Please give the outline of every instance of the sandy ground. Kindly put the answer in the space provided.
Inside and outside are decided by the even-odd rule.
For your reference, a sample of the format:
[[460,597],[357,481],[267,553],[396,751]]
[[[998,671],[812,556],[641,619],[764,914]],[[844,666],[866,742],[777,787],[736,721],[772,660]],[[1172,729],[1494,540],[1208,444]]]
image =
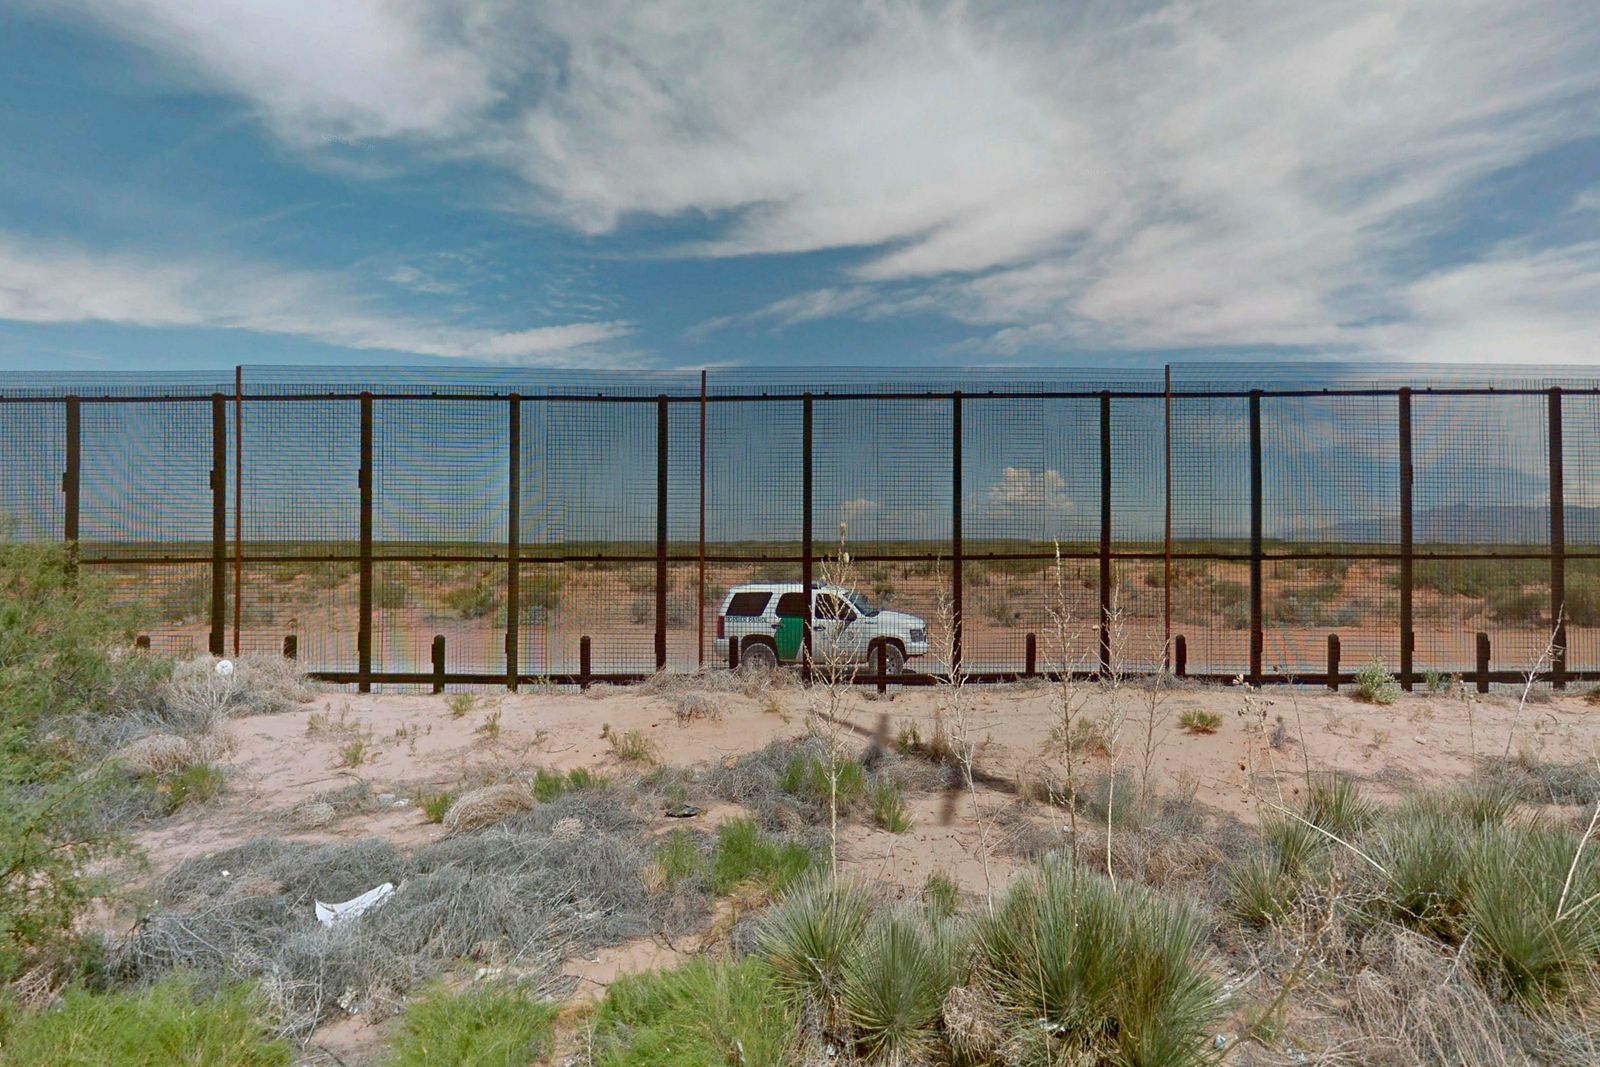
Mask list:
[[[653,740],[660,762],[675,766],[709,765],[806,732],[808,709],[821,693],[782,687],[755,696],[707,690],[693,700],[712,713],[685,720],[678,713],[684,693],[599,687],[587,693],[547,690],[479,697],[466,711],[446,697],[324,693],[295,711],[232,723],[226,794],[205,808],[156,826],[140,836],[155,871],[264,833],[319,842],[377,835],[410,846],[442,836],[442,828],[427,823],[412,798],[421,791],[452,789],[531,768],[593,768],[616,778],[639,772],[615,757],[605,734],[639,730]],[[1510,753],[1563,763],[1600,757],[1600,709],[1584,701],[1581,690],[1531,701],[1519,711],[1517,693],[1409,695],[1387,708],[1314,688],[1277,688],[1251,694],[1241,688],[1192,686],[1156,692],[1133,687],[1111,694],[1096,690],[1081,714],[1121,725],[1109,749],[1082,756],[1085,775],[1122,765],[1138,776],[1147,762],[1157,789],[1192,791],[1200,803],[1248,822],[1258,817],[1263,801],[1292,803],[1308,772],[1336,770],[1358,778],[1380,799],[1467,776],[1477,755]],[[899,835],[851,823],[843,834],[843,868],[913,894],[936,869],[973,894],[1008,880],[1020,861],[983,849],[971,797],[921,794],[909,797],[914,827]],[[1064,767],[1049,742],[1059,716],[1056,690],[1042,686],[966,687],[962,696],[967,733],[976,744],[980,810],[992,813],[1015,802],[1018,783],[1060,778]],[[933,735],[938,716],[954,725],[939,692],[908,688],[880,699],[868,692],[848,695],[843,718],[856,745],[913,729],[925,740]],[[652,940],[605,949],[595,958],[569,961],[582,999],[594,999],[616,975],[669,965],[701,947],[694,938],[674,945]],[[288,814],[297,802],[361,781],[387,802],[315,830],[298,830]],[[349,1064],[383,1032],[354,1018],[323,1028],[315,1041]],[[1216,733],[1198,736],[1180,728],[1179,717],[1191,709],[1221,716]],[[699,818],[711,825],[740,812],[729,805],[715,805]],[[1050,826],[1049,809],[1035,808],[1034,820]],[[360,764],[350,766],[353,742],[360,742]],[[724,910],[711,933],[732,919]]]

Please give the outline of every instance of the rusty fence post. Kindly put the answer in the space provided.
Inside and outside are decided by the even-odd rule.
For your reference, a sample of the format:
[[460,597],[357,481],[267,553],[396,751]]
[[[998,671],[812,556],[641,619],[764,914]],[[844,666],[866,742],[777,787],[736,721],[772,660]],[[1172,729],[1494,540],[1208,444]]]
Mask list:
[[1555,689],[1566,689],[1568,663],[1565,564],[1564,470],[1562,415],[1562,390],[1559,386],[1549,389],[1548,409],[1550,558],[1551,613],[1554,627],[1554,645],[1552,651],[1552,684]]
[[438,694],[443,693],[445,688],[446,658],[446,640],[444,635],[434,635],[431,646],[431,662],[433,678],[432,689],[433,693]]
[[68,556],[69,575],[75,575],[77,566],[80,517],[81,455],[81,423],[80,400],[75,395],[65,398],[65,469],[62,476],[63,506],[63,536]]
[[1025,661],[1024,670],[1025,676],[1031,677],[1037,675],[1037,640],[1035,632],[1028,632],[1025,638]]
[[298,659],[298,638],[296,634],[289,634],[284,636],[282,644],[282,654],[284,658],[293,661]]
[[1263,630],[1263,514],[1261,408],[1262,391],[1258,389],[1249,393],[1250,545],[1249,632],[1249,680],[1252,685],[1259,686],[1262,680],[1264,635]]
[[369,392],[362,392],[359,399],[360,405],[359,439],[360,453],[358,476],[359,502],[359,551],[358,690],[363,693],[371,691],[372,653],[373,565],[373,395]]
[[579,653],[579,683],[580,689],[586,690],[590,687],[592,679],[592,644],[590,636],[584,635],[580,638]]
[[521,419],[520,396],[514,392],[508,399],[508,502],[507,539],[507,622],[505,641],[505,666],[506,684],[509,691],[515,692],[518,687],[520,640],[521,460]]
[[881,641],[876,645],[876,655],[877,677],[876,685],[878,694],[883,695],[887,690],[887,660],[886,643]]
[[1327,687],[1330,691],[1337,692],[1340,684],[1339,676],[1341,653],[1341,642],[1337,634],[1329,633],[1327,640],[1327,672],[1326,681]]
[[210,487],[212,491],[212,524],[211,599],[209,649],[213,656],[222,656],[226,650],[225,638],[228,564],[227,559],[227,427],[226,396],[215,392],[212,396],[212,464],[210,474]]
[[1409,691],[1413,688],[1415,675],[1414,660],[1415,639],[1413,606],[1414,602],[1414,480],[1412,414],[1412,391],[1408,386],[1398,389],[1398,438],[1400,473],[1400,590],[1399,621],[1400,625],[1399,680],[1403,689]]
[[963,572],[964,568],[963,521],[963,426],[962,393],[958,390],[952,393],[951,452],[952,469],[951,532],[952,563],[951,576],[951,662],[948,667],[952,673],[959,671],[963,656]]
[[1174,676],[1181,679],[1186,677],[1188,672],[1188,658],[1186,636],[1179,634],[1173,638],[1174,670]]
[[807,391],[802,397],[802,586],[804,605],[801,677],[803,685],[811,682],[812,638],[812,590],[814,579],[813,478],[813,395]]
[[1099,615],[1098,648],[1099,673],[1103,679],[1111,672],[1112,565],[1111,560],[1112,516],[1112,470],[1111,397],[1109,391],[1101,392],[1099,417],[1100,442]]
[[1486,695],[1489,691],[1489,679],[1491,648],[1489,636],[1481,632],[1476,635],[1476,688],[1478,693]]
[[668,574],[667,558],[668,516],[667,512],[669,483],[668,470],[670,442],[669,433],[669,404],[666,394],[660,394],[657,399],[657,480],[656,527],[655,631],[655,671],[665,670],[667,659],[667,596]]

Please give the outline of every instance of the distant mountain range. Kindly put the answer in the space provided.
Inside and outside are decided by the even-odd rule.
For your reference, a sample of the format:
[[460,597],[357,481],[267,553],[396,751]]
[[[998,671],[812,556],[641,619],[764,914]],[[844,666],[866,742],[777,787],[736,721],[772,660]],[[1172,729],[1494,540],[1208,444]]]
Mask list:
[[[1550,512],[1548,505],[1531,506],[1459,504],[1419,511],[1416,515],[1413,535],[1415,543],[1448,544],[1544,544],[1549,540]],[[1353,520],[1338,523],[1326,534],[1329,540],[1359,542],[1392,542],[1398,539],[1398,525],[1394,519],[1380,521]],[[1600,544],[1600,508],[1569,505],[1564,510],[1566,544]]]

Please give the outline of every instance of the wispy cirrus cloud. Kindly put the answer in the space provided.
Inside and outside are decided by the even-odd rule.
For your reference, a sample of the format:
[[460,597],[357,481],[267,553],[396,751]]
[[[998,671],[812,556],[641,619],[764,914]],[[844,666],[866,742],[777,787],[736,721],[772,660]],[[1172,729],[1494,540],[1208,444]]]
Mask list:
[[293,336],[351,348],[385,350],[431,356],[506,362],[570,362],[579,354],[587,364],[608,359],[604,346],[632,332],[623,322],[580,322],[518,330],[497,331],[384,313],[337,275],[240,262],[212,260],[172,260],[88,250],[58,243],[42,243],[0,234],[0,319],[29,323],[101,322],[148,327],[204,327]]
[[[1591,293],[1596,212],[1512,251],[1438,238],[1472,234],[1468,192],[1492,176],[1598,133],[1600,25],[1587,1],[1357,0],[1291,5],[1262,0],[1189,0],[1121,5],[911,3],[552,0],[531,6],[491,0],[256,5],[236,0],[74,0],[77,9],[248,100],[280,139],[310,152],[347,139],[480,159],[520,179],[517,205],[586,235],[610,234],[637,217],[699,220],[700,235],[677,243],[677,255],[715,257],[855,250],[838,279],[700,327],[780,329],[824,317],[938,313],[970,326],[998,352],[1069,346],[1136,349],[1266,345],[1369,352],[1487,353],[1456,338],[1499,332],[1493,358],[1524,359],[1600,327]],[[1514,285],[1486,305],[1452,296],[1494,277]],[[1504,331],[1512,322],[1546,326],[1536,337]]]

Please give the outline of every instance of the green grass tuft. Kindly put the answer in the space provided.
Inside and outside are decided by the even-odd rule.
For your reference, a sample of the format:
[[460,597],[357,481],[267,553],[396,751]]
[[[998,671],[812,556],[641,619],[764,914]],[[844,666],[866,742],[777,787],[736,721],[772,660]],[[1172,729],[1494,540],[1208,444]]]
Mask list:
[[874,823],[880,828],[896,834],[904,833],[911,828],[912,823],[900,788],[891,782],[878,781],[869,788],[868,797]]
[[747,1067],[784,1067],[792,1062],[791,1048],[798,1021],[780,997],[769,970],[758,960],[747,958],[736,962],[696,960],[674,971],[622,977],[611,985],[594,1018],[592,1064],[596,1067],[702,1067],[735,1063]]
[[799,843],[779,840],[763,832],[753,817],[730,820],[718,829],[715,853],[711,864],[710,883],[714,892],[725,895],[741,884],[755,884],[775,893],[785,890],[810,871],[815,859],[812,852]]
[[1180,714],[1178,720],[1180,727],[1193,734],[1215,734],[1222,724],[1222,717],[1218,714],[1198,709],[1187,709]]
[[166,1067],[171,1064],[215,1065],[224,1067],[285,1067],[293,1061],[290,1045],[269,1038],[262,1005],[252,990],[242,986],[208,999],[197,999],[191,983],[182,977],[171,977],[140,991],[94,994],[80,990],[68,992],[57,1009],[35,1012],[0,1010],[0,1056],[9,1067]]
[[437,983],[406,1008],[399,1036],[392,1042],[388,1062],[393,1067],[493,1067],[534,1062],[548,1046],[558,1008],[554,1003],[536,1000],[509,985],[482,982],[456,993]]

